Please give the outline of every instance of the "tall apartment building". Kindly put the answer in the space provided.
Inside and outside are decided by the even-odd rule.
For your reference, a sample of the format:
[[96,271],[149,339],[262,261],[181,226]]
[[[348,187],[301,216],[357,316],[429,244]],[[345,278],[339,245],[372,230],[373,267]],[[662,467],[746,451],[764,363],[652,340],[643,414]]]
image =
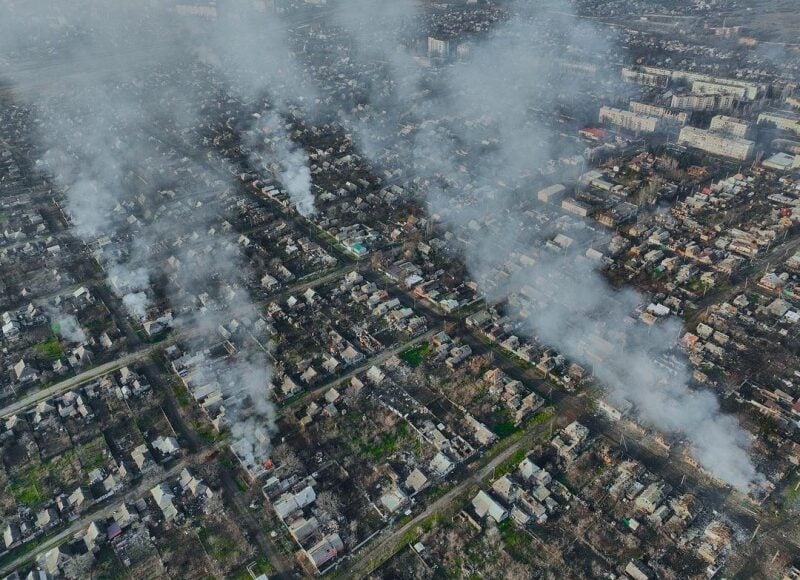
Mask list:
[[669,85],[670,78],[667,76],[645,72],[635,69],[624,67],[621,73],[622,78],[625,82],[647,86],[665,88]]
[[629,109],[634,112],[644,115],[658,118],[668,123],[672,123],[680,125],[685,125],[689,119],[689,114],[684,111],[673,111],[665,107],[634,101],[629,102]]
[[750,130],[749,124],[739,119],[723,115],[718,115],[713,117],[710,124],[710,130],[721,132],[741,138],[745,138]]
[[779,129],[793,132],[800,135],[800,117],[787,113],[779,113],[761,113],[758,118],[758,123],[772,123]]
[[659,119],[634,112],[604,106],[600,110],[599,117],[599,121],[605,123],[610,123],[631,131],[652,133],[656,131],[658,127]]
[[693,127],[684,127],[681,131],[678,140],[679,144],[687,145],[710,153],[743,161],[751,157],[753,153],[755,145],[753,141],[743,139]]
[[748,92],[746,87],[736,86],[706,81],[697,80],[692,83],[691,89],[693,94],[710,95],[730,95],[735,96],[738,100],[747,99]]
[[697,111],[729,110],[733,108],[736,98],[732,95],[707,95],[689,94],[687,95],[673,95],[671,102],[671,107],[677,109]]
[[436,37],[428,36],[428,55],[432,57],[443,57],[448,56],[450,49],[450,45],[449,41],[435,38]]
[[673,81],[691,84],[697,81],[735,87],[741,87],[745,89],[743,96],[749,100],[754,100],[762,93],[766,91],[766,85],[740,79],[722,78],[700,73],[660,68],[656,67],[643,66],[635,69],[641,73],[659,76],[664,76]]

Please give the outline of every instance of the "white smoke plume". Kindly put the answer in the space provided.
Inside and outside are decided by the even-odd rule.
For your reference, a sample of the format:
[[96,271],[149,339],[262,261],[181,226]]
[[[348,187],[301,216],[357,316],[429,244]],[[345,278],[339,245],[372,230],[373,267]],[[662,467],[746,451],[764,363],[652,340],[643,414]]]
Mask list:
[[74,315],[64,312],[56,308],[48,308],[46,311],[49,318],[54,332],[60,337],[68,341],[76,343],[85,343],[87,339],[85,332]]
[[300,214],[307,217],[316,212],[315,201],[311,191],[312,179],[307,155],[304,150],[293,143],[287,133],[285,121],[274,111],[268,111],[263,114],[257,114],[257,120],[250,132],[246,143],[251,151],[251,159],[255,165],[272,172],[285,189]]
[[[218,69],[253,45],[267,51],[279,45],[287,55],[286,43],[267,33],[272,29],[268,15],[255,13],[234,3],[219,2],[220,19],[212,23],[180,18],[167,3],[130,1],[70,0],[54,3],[47,0],[0,0],[0,54],[0,78],[10,84],[17,98],[31,106],[39,145],[45,152],[36,166],[53,182],[56,195],[61,193],[75,233],[89,243],[105,239],[96,257],[106,271],[109,283],[133,318],[143,321],[164,299],[157,293],[167,291],[167,300],[179,314],[176,325],[195,337],[198,326],[207,329],[203,336],[216,336],[217,325],[237,317],[252,323],[259,313],[239,281],[251,275],[232,235],[219,231],[229,201],[224,197],[231,186],[219,160],[201,155],[191,137],[203,124],[198,115],[221,91],[254,96],[274,80],[276,89],[294,81],[278,82],[279,67],[266,66],[257,77],[245,70],[225,69],[226,86],[215,81]],[[257,461],[267,457],[274,413],[269,402],[271,369],[262,353],[241,352],[224,366],[229,379],[223,383],[227,418],[234,434],[234,446]],[[218,308],[198,315],[196,294],[206,291]],[[286,174],[294,189],[302,187],[302,170]],[[248,33],[229,26],[233,14]],[[168,270],[164,262],[171,253],[177,257]],[[63,327],[75,337],[80,328]],[[293,90],[280,92],[285,99]]]
[[[543,249],[559,228],[568,228],[578,247],[592,247],[594,233],[581,224],[562,218],[554,219],[546,231],[527,215],[531,181],[554,178],[551,173],[560,169],[557,160],[575,155],[560,137],[553,119],[568,104],[579,111],[580,95],[614,89],[617,77],[597,75],[585,80],[563,68],[564,60],[596,59],[609,55],[613,45],[598,29],[574,18],[571,3],[560,0],[531,4],[519,2],[509,4],[510,20],[470,46],[470,56],[425,78],[399,41],[398,29],[420,17],[418,4],[392,3],[390,12],[370,15],[370,27],[348,26],[361,10],[371,13],[360,0],[344,1],[341,23],[366,61],[379,61],[388,69],[396,94],[406,96],[418,93],[424,78],[434,86],[434,97],[412,101],[418,128],[407,141],[398,140],[395,120],[380,124],[355,124],[366,151],[378,165],[386,152],[373,150],[375,143],[403,152],[414,160],[410,173],[426,194],[431,214],[440,218],[463,242],[468,268],[492,300],[508,300],[529,334],[592,369],[614,399],[633,402],[641,420],[657,429],[683,436],[700,463],[713,475],[742,490],[759,478],[748,454],[751,439],[733,417],[723,414],[713,393],[690,390],[688,362],[673,356],[681,324],[675,319],[650,329],[630,318],[645,298],[632,290],[616,291],[610,288],[592,262],[572,252],[555,254]],[[385,103],[386,94],[370,93],[370,103]],[[555,179],[570,177],[566,171]]]
[[237,401],[247,401],[254,408],[236,409],[236,416],[240,418],[231,427],[231,431],[234,441],[233,448],[247,465],[256,465],[266,459],[269,448],[269,434],[275,430],[275,410],[268,402],[265,386],[270,384],[271,377],[269,373],[269,367],[264,357],[251,354],[251,359],[239,362],[233,369],[232,382],[240,387],[244,396],[236,397]]
[[145,292],[126,293],[122,298],[123,304],[131,316],[140,321],[146,320],[149,300]]
[[[614,94],[619,84],[615,75],[604,75],[604,59],[614,63],[613,40],[589,23],[575,18],[568,0],[508,3],[509,20],[470,44],[470,55],[454,65],[426,72],[408,48],[406,31],[418,32],[422,4],[403,0],[340,0],[335,24],[351,38],[354,58],[374,71],[374,81],[361,84],[369,99],[362,109],[342,112],[341,118],[376,165],[391,157],[402,161],[405,176],[426,196],[431,214],[439,216],[462,240],[469,270],[492,299],[509,301],[528,328],[528,333],[591,368],[615,398],[633,401],[642,420],[661,430],[683,435],[702,464],[715,475],[741,489],[758,477],[748,456],[749,438],[732,417],[723,415],[713,394],[689,390],[686,362],[664,368],[658,360],[672,356],[679,326],[671,321],[649,331],[629,322],[632,310],[645,299],[633,291],[612,291],[592,265],[570,254],[549,255],[542,249],[557,229],[568,230],[578,246],[592,244],[592,234],[580,225],[558,219],[545,232],[525,215],[532,180],[570,177],[565,159],[576,154],[553,121],[565,106],[580,115],[582,95]],[[42,141],[49,151],[42,161],[66,196],[77,232],[88,240],[110,232],[118,247],[113,263],[138,272],[143,269],[148,280],[163,272],[151,255],[160,246],[161,234],[176,224],[152,221],[155,205],[130,203],[141,192],[131,191],[132,171],[150,194],[173,186],[170,163],[158,162],[167,148],[147,131],[168,122],[184,128],[201,101],[189,72],[197,54],[223,77],[229,90],[251,102],[266,96],[277,116],[286,117],[294,101],[320,105],[321,99],[295,63],[290,39],[274,14],[253,14],[230,0],[217,3],[219,18],[209,26],[187,27],[151,4],[70,0],[59,2],[1,0],[5,18],[0,22],[0,50],[12,66],[0,72],[41,111]],[[302,213],[314,211],[306,160],[286,141],[285,126],[278,139],[288,147],[276,155],[277,175]],[[235,429],[257,459],[262,437],[242,409],[233,412]],[[37,71],[54,61],[68,90],[48,99]],[[212,258],[208,269],[178,275],[197,280],[236,279],[239,262],[235,261],[220,276],[221,260]],[[125,84],[140,73],[170,80],[154,95]],[[598,63],[598,74],[586,79],[572,74],[563,64],[585,59]],[[201,190],[217,179],[198,166],[181,186]],[[251,374],[256,398],[265,390],[262,362]],[[414,121],[417,129],[400,139],[400,125]],[[210,255],[215,257],[226,244],[219,239]],[[174,94],[189,100],[176,108]],[[137,286],[124,294],[148,293]],[[190,264],[197,250],[182,259]],[[173,297],[181,306],[188,296]],[[25,65],[38,58],[39,68]]]

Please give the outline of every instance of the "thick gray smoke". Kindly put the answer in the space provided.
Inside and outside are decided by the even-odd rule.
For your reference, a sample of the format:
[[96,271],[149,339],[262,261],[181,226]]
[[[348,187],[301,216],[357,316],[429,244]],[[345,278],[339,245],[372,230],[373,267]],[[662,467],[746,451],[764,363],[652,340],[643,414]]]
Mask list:
[[[533,185],[573,178],[581,167],[569,142],[561,136],[555,116],[566,106],[578,111],[581,95],[613,91],[616,75],[583,77],[570,73],[563,64],[582,61],[600,63],[613,46],[597,29],[573,17],[570,3],[557,0],[531,6],[522,2],[511,4],[511,18],[486,37],[470,44],[470,56],[427,77],[435,96],[406,108],[416,119],[416,130],[409,140],[398,140],[398,127],[391,120],[381,124],[356,123],[360,141],[376,163],[389,156],[385,151],[373,152],[375,142],[413,158],[413,177],[426,193],[431,214],[445,223],[462,240],[468,267],[490,299],[508,301],[522,322],[524,333],[591,368],[615,400],[632,402],[642,420],[660,430],[683,436],[700,463],[713,475],[742,490],[760,478],[749,458],[750,437],[732,417],[722,414],[717,398],[710,392],[695,392],[688,387],[690,373],[686,361],[673,355],[681,327],[675,318],[651,328],[636,322],[632,316],[646,298],[631,290],[611,290],[595,264],[573,248],[592,248],[597,235],[579,220],[553,216],[542,225],[535,212],[548,211],[531,203]],[[391,76],[396,95],[418,95],[425,77],[399,43],[380,43],[377,39],[397,40],[403,25],[419,19],[416,4],[391,2],[392,9],[383,18],[376,2],[369,27],[347,26],[364,7],[360,0],[345,1],[341,25],[352,37],[359,54],[381,62]],[[574,240],[572,251],[553,252],[547,242],[560,232]],[[387,95],[370,93],[370,102],[381,106]]]
[[[165,3],[121,1],[67,0],[55,3],[48,0],[0,0],[0,52],[4,57],[0,78],[10,83],[17,97],[31,106],[43,155],[38,165],[64,197],[75,234],[99,248],[94,254],[107,273],[108,283],[134,318],[143,321],[164,314],[164,302],[156,287],[167,294],[167,307],[175,311],[176,325],[192,343],[195,337],[216,337],[222,324],[251,331],[259,315],[243,284],[256,275],[250,272],[234,236],[221,228],[230,199],[231,184],[224,164],[201,150],[199,111],[222,91],[251,94],[268,79],[235,74],[215,84],[212,58],[202,63],[196,48],[208,42],[211,50],[228,45],[235,52],[240,37],[226,27],[179,17]],[[221,369],[218,363],[208,370],[219,376],[225,400],[225,416],[232,429],[235,448],[254,463],[267,457],[274,412],[269,404],[271,372],[265,353],[243,341],[238,354]],[[71,341],[81,337],[80,327],[61,317],[60,332]],[[265,33],[248,40],[268,44]],[[253,34],[259,27],[253,18],[248,26]],[[216,59],[222,65],[231,52]]]

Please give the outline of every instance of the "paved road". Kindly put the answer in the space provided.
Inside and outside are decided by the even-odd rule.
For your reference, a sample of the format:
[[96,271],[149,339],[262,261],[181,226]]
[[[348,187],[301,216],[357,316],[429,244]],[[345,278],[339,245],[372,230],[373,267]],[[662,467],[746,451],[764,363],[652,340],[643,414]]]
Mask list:
[[258,511],[251,510],[244,500],[244,495],[238,488],[231,472],[223,469],[219,472],[224,493],[225,505],[236,512],[238,522],[247,529],[250,539],[255,541],[262,552],[267,558],[275,571],[271,578],[278,579],[290,578],[293,564],[278,548],[266,532]]
[[[86,527],[93,521],[109,517],[122,501],[129,501],[143,496],[155,485],[163,481],[177,477],[183,468],[199,461],[206,451],[197,437],[193,435],[190,439],[196,453],[183,459],[156,477],[148,477],[126,493],[109,499],[107,505],[89,512],[53,536],[48,538],[34,550],[18,557],[4,566],[0,574],[5,574],[65,541],[73,535]],[[168,346],[193,335],[197,329],[189,328],[183,332],[175,334],[160,343],[141,347],[137,351],[86,371],[78,375],[26,396],[0,410],[0,418],[10,416],[33,406],[40,402],[61,394],[123,367],[144,361]],[[278,551],[242,502],[232,478],[228,474],[222,480],[234,508],[248,525],[251,534],[276,568],[280,576],[287,576],[292,567]],[[359,267],[355,264],[348,264],[322,276],[300,282],[270,297],[269,301],[278,300],[339,278]],[[368,364],[378,364],[411,345],[431,337],[436,331],[429,332],[400,347],[386,352],[371,360]],[[181,421],[181,429],[184,433],[192,431]],[[337,380],[344,380],[356,372],[367,369],[358,368],[350,374]],[[161,384],[168,396],[172,396],[167,386]],[[319,388],[319,392],[329,387]],[[151,368],[151,374],[157,372]]]
[[329,381],[313,390],[306,392],[302,397],[292,400],[280,408],[280,414],[285,415],[289,412],[303,405],[308,404],[319,397],[329,389],[344,382],[361,373],[365,372],[373,366],[379,366],[393,356],[397,355],[414,346],[430,339],[443,329],[435,327],[426,332],[408,341],[382,352],[375,356],[368,359],[361,365],[352,369],[346,374]]
[[[744,266],[741,271],[737,273],[742,279],[737,278],[737,282],[722,291],[713,291],[695,301],[698,307],[698,313],[695,317],[699,316],[708,306],[721,303],[731,299],[745,290],[747,286],[756,284],[771,264],[777,266],[787,259],[792,254],[800,248],[800,237],[780,243],[763,254],[756,257]],[[691,320],[686,324],[691,327]]]
[[[388,534],[382,536],[367,546],[369,550],[369,554],[356,553],[349,567],[344,569],[340,575],[347,578],[363,578],[369,575],[402,547],[401,542],[408,533],[424,523],[427,519],[435,514],[445,514],[460,507],[460,501],[454,505],[462,496],[483,485],[484,481],[492,475],[494,470],[505,462],[521,449],[531,447],[535,440],[547,433],[550,428],[550,421],[531,427],[523,436],[489,459],[485,458],[478,465],[473,467],[470,475],[448,492],[427,507],[410,521]],[[498,445],[503,446],[502,441]]]
[[165,342],[156,345],[152,345],[107,363],[98,366],[49,387],[26,396],[0,410],[0,418],[4,418],[24,410],[40,402],[65,392],[125,366],[134,364],[150,356],[159,349],[164,348]]
[[[109,362],[90,369],[80,374],[60,382],[50,387],[32,393],[8,405],[0,410],[0,418],[4,418],[29,408],[42,401],[68,391],[118,369],[144,360],[161,350],[182,340],[190,338],[199,331],[195,328],[189,327],[185,331],[171,335],[168,339],[155,344],[145,346],[134,352]],[[317,278],[301,282],[282,291],[268,299],[265,303],[279,300],[295,293],[301,293],[308,289],[336,279],[357,268],[356,264],[349,264]]]
[[181,471],[192,463],[191,458],[183,458],[173,465],[167,471],[154,474],[149,474],[138,484],[123,494],[113,496],[102,503],[102,508],[91,510],[62,530],[44,541],[33,550],[4,565],[0,570],[0,575],[5,575],[18,568],[25,563],[33,560],[40,554],[64,542],[77,533],[89,526],[91,522],[101,520],[112,516],[113,512],[124,502],[131,502],[143,496],[153,487],[164,481],[178,477]]

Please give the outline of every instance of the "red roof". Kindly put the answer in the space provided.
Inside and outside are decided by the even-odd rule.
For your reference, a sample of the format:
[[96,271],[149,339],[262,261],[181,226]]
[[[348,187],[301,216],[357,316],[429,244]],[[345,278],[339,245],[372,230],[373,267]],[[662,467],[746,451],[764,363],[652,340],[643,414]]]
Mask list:
[[601,138],[605,136],[605,132],[603,129],[597,128],[586,128],[582,130],[583,132],[591,135],[597,138]]

